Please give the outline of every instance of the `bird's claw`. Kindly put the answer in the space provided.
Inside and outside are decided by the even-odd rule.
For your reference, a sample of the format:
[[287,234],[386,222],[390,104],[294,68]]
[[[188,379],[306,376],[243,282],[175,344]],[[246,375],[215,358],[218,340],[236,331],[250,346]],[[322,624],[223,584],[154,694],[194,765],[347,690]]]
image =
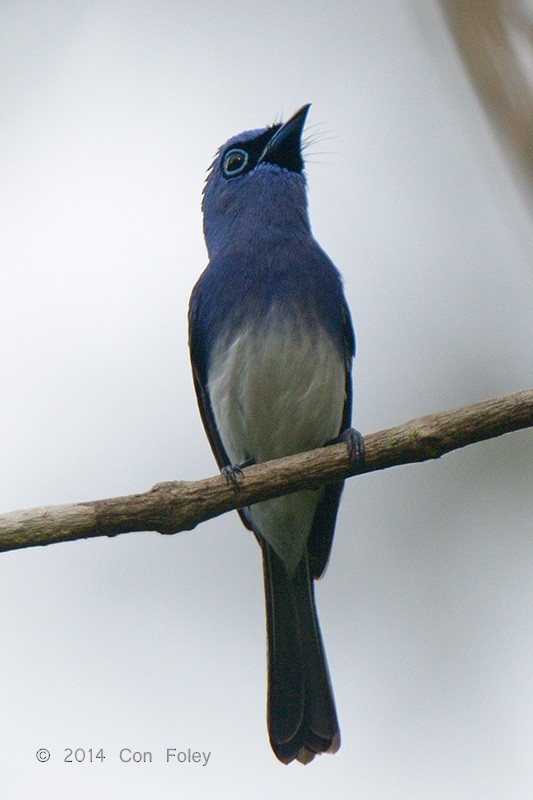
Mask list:
[[343,443],[347,445],[349,457],[355,473],[362,472],[364,467],[364,438],[360,432],[354,428],[347,428],[336,437],[326,443],[326,446],[334,444]]
[[235,488],[239,486],[239,478],[243,476],[243,468],[247,467],[254,463],[253,459],[249,459],[239,464],[227,465],[221,468],[220,472],[227,482],[232,484]]
[[232,484],[235,488],[239,486],[239,479],[243,474],[242,469],[237,465],[227,465],[222,467],[220,471],[222,476],[225,478],[228,484]]

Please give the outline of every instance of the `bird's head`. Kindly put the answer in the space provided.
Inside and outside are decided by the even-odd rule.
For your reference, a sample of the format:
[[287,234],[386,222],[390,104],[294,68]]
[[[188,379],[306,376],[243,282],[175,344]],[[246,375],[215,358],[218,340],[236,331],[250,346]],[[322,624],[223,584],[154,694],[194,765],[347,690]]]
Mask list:
[[231,138],[219,150],[210,168],[204,191],[202,206],[206,244],[211,258],[226,247],[242,249],[286,236],[309,235],[309,227],[301,137],[310,104],[304,106],[287,121],[262,129],[245,132]]

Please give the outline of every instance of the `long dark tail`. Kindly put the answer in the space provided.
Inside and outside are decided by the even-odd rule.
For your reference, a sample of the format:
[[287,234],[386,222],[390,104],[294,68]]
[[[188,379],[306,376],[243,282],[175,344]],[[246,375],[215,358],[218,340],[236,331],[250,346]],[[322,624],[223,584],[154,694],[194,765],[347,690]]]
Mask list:
[[305,764],[312,760],[317,753],[337,751],[340,745],[340,734],[330,680],[315,607],[313,585],[309,575],[307,552],[293,575],[289,577],[282,562],[270,546],[262,542],[268,645],[268,726],[271,746],[278,759],[287,764],[295,759]]

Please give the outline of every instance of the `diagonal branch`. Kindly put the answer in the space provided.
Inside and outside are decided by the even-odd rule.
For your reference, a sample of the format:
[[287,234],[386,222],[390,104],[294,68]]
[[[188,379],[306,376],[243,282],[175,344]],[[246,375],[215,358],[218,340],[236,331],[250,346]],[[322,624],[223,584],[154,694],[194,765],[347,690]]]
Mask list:
[[[101,536],[114,536],[121,533],[150,530],[168,534],[191,529],[201,522],[230,510],[305,488],[315,488],[324,483],[349,477],[354,474],[345,444],[337,444],[246,468],[237,488],[220,476],[196,481],[174,481],[157,484],[145,493],[94,501],[17,511],[0,516],[0,551]],[[528,389],[476,404],[418,418],[393,428],[365,436],[365,472],[436,458],[454,449],[533,425],[533,389]]]

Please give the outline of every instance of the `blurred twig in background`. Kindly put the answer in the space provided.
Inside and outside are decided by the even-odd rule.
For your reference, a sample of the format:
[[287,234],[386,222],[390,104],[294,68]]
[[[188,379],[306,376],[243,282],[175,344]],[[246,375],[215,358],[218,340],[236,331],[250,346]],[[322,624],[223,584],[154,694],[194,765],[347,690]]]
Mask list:
[[531,81],[533,69],[532,45],[533,41],[533,10],[527,0],[439,0],[445,17],[465,67],[481,101],[514,163],[519,179],[531,190],[533,183],[533,95]]

